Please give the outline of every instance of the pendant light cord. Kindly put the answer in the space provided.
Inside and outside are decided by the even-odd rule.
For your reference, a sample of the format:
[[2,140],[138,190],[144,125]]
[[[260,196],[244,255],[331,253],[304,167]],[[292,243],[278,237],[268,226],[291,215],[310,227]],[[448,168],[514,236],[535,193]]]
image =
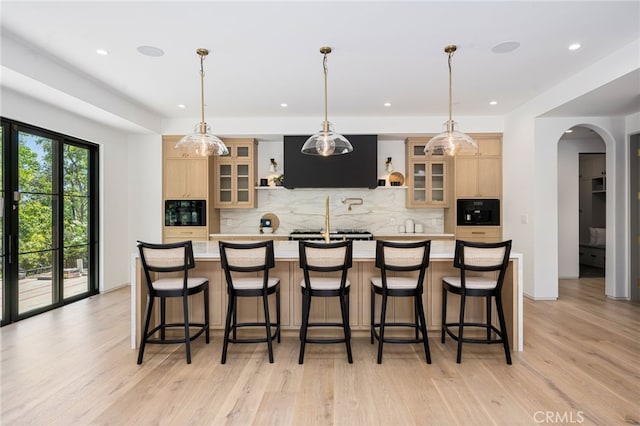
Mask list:
[[201,126],[203,127],[201,130],[203,134],[207,131],[203,128],[205,127],[204,108],[204,69],[203,64],[205,56],[204,54],[200,53],[200,72],[201,94]]
[[328,101],[327,78],[328,71],[327,62],[327,53],[324,53],[323,61],[324,81],[324,118],[323,129],[325,136],[328,132]]
[[451,124],[452,120],[452,68],[451,63],[452,61],[453,51],[449,51],[451,52],[448,52],[448,58],[449,80],[449,121]]

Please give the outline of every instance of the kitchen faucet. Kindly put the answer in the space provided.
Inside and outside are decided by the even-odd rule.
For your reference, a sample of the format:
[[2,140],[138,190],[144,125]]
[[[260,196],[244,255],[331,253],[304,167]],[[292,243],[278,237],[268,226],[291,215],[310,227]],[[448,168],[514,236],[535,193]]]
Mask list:
[[352,209],[352,205],[362,205],[363,203],[363,199],[361,198],[343,198],[342,201],[343,204],[348,204],[348,210],[351,211]]
[[324,231],[322,235],[326,243],[330,243],[330,224],[329,215],[330,217],[329,210],[329,196],[327,193],[326,197],[325,206],[325,227]]

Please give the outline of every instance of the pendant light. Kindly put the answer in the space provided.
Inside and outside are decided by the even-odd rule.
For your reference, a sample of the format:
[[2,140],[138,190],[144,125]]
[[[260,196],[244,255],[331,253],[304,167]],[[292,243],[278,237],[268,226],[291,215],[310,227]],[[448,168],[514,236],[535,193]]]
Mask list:
[[311,155],[328,156],[345,154],[353,151],[353,147],[345,137],[339,134],[334,132],[331,124],[328,120],[327,107],[327,55],[332,51],[331,47],[321,47],[319,52],[323,54],[324,86],[324,122],[321,130],[307,139],[301,150],[302,153]]
[[203,62],[209,51],[203,48],[200,48],[195,51],[200,57],[201,114],[201,122],[195,126],[193,133],[182,137],[174,148],[179,149],[201,156],[222,155],[227,155],[229,152],[223,141],[211,133],[211,127],[205,122],[204,115],[204,71]]
[[449,84],[449,119],[444,125],[445,131],[437,135],[430,140],[425,147],[424,153],[443,154],[453,156],[457,154],[462,149],[477,149],[477,144],[471,137],[464,133],[455,130],[455,123],[452,118],[452,94],[451,59],[454,53],[457,49],[457,45],[449,45],[444,48],[444,52],[448,54]]

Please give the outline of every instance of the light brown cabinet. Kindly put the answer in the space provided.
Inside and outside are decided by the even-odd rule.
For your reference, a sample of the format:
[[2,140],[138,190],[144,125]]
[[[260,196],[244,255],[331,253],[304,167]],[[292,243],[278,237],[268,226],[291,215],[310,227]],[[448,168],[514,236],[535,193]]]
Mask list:
[[208,159],[198,158],[182,158],[178,159],[174,158],[165,159],[164,166],[164,191],[165,199],[206,199],[208,192]]
[[214,202],[214,208],[256,208],[256,157],[256,148],[257,142],[253,139],[223,139],[229,150],[229,155],[216,157],[214,172],[215,195]]
[[456,238],[461,240],[481,242],[496,242],[501,240],[501,227],[497,226],[458,226],[456,229]]
[[502,194],[502,140],[500,135],[471,135],[478,144],[478,148],[474,150],[469,149],[461,151],[455,158],[455,192],[456,198],[500,198]]
[[[477,149],[462,149],[455,158],[455,187],[454,191],[456,199],[473,198],[488,198],[501,200],[502,194],[502,134],[472,134],[470,135],[477,143]],[[455,230],[456,238],[470,241],[485,242],[496,242],[502,239],[502,226],[456,226]],[[457,216],[457,212],[449,218],[454,221]]]
[[[210,204],[212,187],[210,186],[209,179],[210,168],[213,163],[213,157],[202,157],[174,148],[181,136],[176,135],[164,135],[163,140],[163,242],[174,242],[188,240],[206,241],[210,232],[215,232],[219,230],[219,223],[213,223],[219,220],[216,210],[212,208]],[[206,226],[166,226],[164,220],[165,200],[206,200]]]
[[430,138],[407,138],[405,142],[406,148],[406,183],[407,187],[406,208],[441,207],[449,207],[448,172],[449,160],[443,155],[424,154],[424,148]]

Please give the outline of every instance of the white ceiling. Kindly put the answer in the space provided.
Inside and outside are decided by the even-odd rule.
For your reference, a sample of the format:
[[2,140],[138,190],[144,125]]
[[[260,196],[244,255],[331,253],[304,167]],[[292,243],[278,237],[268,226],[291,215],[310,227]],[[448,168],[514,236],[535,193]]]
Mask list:
[[[447,114],[447,59],[443,49],[448,43],[460,46],[453,58],[453,115],[502,115],[640,37],[640,1],[582,1],[522,2],[344,1],[330,2],[294,1],[282,2],[258,1],[60,2],[2,1],[1,20],[3,34],[32,46],[36,53],[87,76],[96,84],[162,118],[199,118],[199,61],[195,48],[204,47],[212,51],[205,62],[207,117],[248,117],[322,116],[322,56],[318,49],[325,44],[334,47],[329,57],[329,116],[443,116]],[[638,111],[639,73],[633,73],[552,112],[548,115],[574,115],[627,114]],[[35,96],[44,89],[13,73],[3,57],[3,86]],[[491,47],[506,41],[518,41],[521,47],[510,53],[494,54]],[[135,48],[142,45],[158,46],[166,54],[157,58],[140,55]],[[66,94],[48,80],[50,102],[55,102],[55,93]],[[568,45],[577,41],[583,45],[579,51],[568,51]],[[95,54],[98,47],[110,51],[106,57]],[[66,102],[67,108],[74,109],[73,102]]]

